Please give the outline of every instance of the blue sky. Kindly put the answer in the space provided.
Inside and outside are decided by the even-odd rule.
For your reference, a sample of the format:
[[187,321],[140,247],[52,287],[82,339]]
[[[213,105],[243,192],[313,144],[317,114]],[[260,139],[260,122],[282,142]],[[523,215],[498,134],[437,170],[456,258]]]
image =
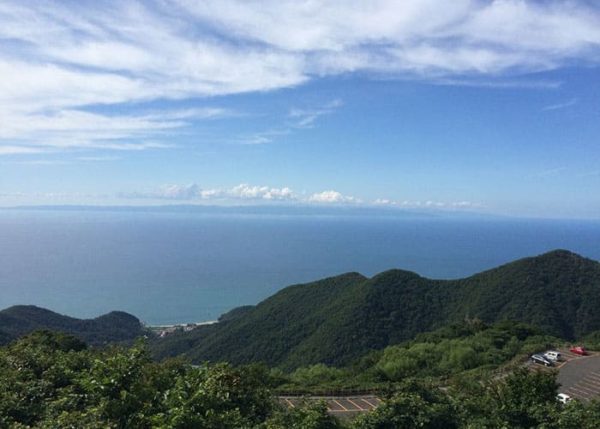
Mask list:
[[160,0],[137,2],[2,2],[0,12],[0,206],[39,204],[266,204],[377,205],[408,209],[463,210],[519,216],[600,218],[600,74],[600,7],[586,1],[366,1],[212,1]]

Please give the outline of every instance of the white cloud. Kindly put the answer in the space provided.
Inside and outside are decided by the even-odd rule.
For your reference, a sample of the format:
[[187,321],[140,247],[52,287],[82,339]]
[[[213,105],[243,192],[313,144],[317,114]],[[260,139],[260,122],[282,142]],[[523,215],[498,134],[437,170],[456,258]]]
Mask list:
[[185,185],[165,185],[156,190],[141,192],[122,193],[118,195],[120,198],[137,200],[174,200],[201,203],[238,203],[242,202],[259,204],[273,202],[293,204],[342,205],[391,207],[400,209],[445,210],[463,210],[484,208],[483,204],[466,200],[450,201],[437,201],[433,200],[415,201],[406,200],[400,201],[384,198],[380,198],[373,201],[368,201],[333,190],[327,190],[310,194],[298,193],[288,187],[275,187],[241,184],[228,188],[212,188],[204,189],[194,183]]
[[131,199],[157,199],[180,200],[253,200],[276,201],[298,201],[298,195],[289,188],[285,187],[280,188],[264,186],[254,186],[246,184],[240,184],[231,188],[202,189],[197,184],[179,185],[174,184],[162,186],[160,189],[147,192],[139,192],[121,193],[120,197]]
[[[36,147],[121,149],[116,140],[128,140],[138,148],[150,148],[133,140],[157,140],[165,130],[176,131],[197,119],[219,116],[219,111],[157,112],[156,116],[126,113],[109,116],[90,111],[102,105],[128,105],[167,99],[178,100],[292,87],[320,77],[357,72],[378,76],[427,80],[434,83],[496,86],[549,87],[558,83],[514,78],[520,73],[542,71],[579,63],[598,65],[600,61],[600,10],[589,1],[541,2],[518,0],[457,0],[449,2],[434,0],[379,1],[341,0],[300,2],[292,0],[243,1],[239,0],[158,0],[142,2],[101,1],[93,2],[24,2],[13,0],[0,3],[0,144],[2,153],[34,153]],[[335,106],[318,109],[298,109],[291,112],[292,126],[309,128],[318,117],[330,112]],[[272,137],[260,135],[246,142],[265,143]]]
[[204,189],[194,183],[184,185],[175,184],[165,185],[155,190],[139,192],[120,193],[118,197],[126,199],[174,200],[194,202],[204,202],[229,203],[234,202],[266,203],[271,202],[302,204],[335,205],[353,205],[391,207],[409,209],[435,209],[454,210],[475,209],[485,207],[480,203],[464,200],[443,202],[431,200],[417,201],[400,201],[384,198],[368,201],[333,190],[327,190],[310,194],[296,192],[288,187],[280,187],[258,186],[243,183],[229,188],[212,188]]
[[394,205],[398,204],[394,201],[389,199],[381,198],[379,198],[374,201],[375,206],[376,205],[380,205],[385,206],[390,205]]
[[[203,188],[194,182],[189,184],[170,184],[151,190],[128,192],[122,192],[115,195],[63,192],[47,192],[30,194],[18,192],[0,192],[0,199],[11,199],[18,203],[22,201],[37,201],[42,200],[48,203],[55,201],[66,202],[76,202],[82,199],[92,200],[97,203],[110,201],[119,204],[124,200],[130,201],[134,204],[143,204],[169,201],[174,203],[209,204],[225,205],[232,204],[247,204],[258,205],[265,204],[296,205],[344,206],[361,207],[387,207],[401,209],[440,210],[450,211],[471,210],[485,208],[484,204],[467,200],[449,201],[444,202],[431,200],[417,201],[404,200],[400,201],[384,198],[368,201],[333,190],[329,190],[313,193],[297,192],[288,187],[257,186],[243,183],[232,187],[210,188]],[[41,160],[26,160],[21,162],[33,165],[39,164],[44,165],[54,163]],[[0,205],[7,205],[5,201],[0,201]]]
[[183,186],[177,185],[169,185],[162,188],[159,194],[162,198],[169,199],[181,199],[185,200],[192,199],[197,197],[200,191],[199,187],[195,184],[191,184]]
[[361,202],[360,200],[355,198],[355,197],[343,195],[343,194],[337,191],[331,190],[321,192],[312,194],[308,199],[309,202],[318,203],[356,203]]
[[252,199],[275,200],[291,200],[296,199],[296,196],[292,190],[286,187],[282,188],[272,188],[265,186],[251,186],[247,184],[241,184],[236,186],[225,192],[225,195],[237,199]]
[[470,201],[457,201],[450,203],[450,206],[454,208],[464,209],[465,208],[479,208],[483,207],[483,204],[479,203],[475,203]]
[[597,60],[592,51],[597,50],[600,37],[598,11],[582,2],[528,2],[521,0],[503,0],[491,2],[480,0],[459,0],[441,3],[437,0],[377,0],[369,2],[348,0],[303,2],[268,0],[258,3],[229,0],[204,1],[200,3],[187,0],[177,2],[203,22],[240,39],[258,42],[278,50],[295,53],[307,58],[306,70],[310,73],[340,73],[359,70],[429,73],[499,73],[513,68],[527,71],[554,68],[573,58]]
[[191,200],[199,198],[201,195],[202,191],[197,184],[182,185],[172,184],[162,186],[158,189],[149,191],[122,192],[117,195],[120,198],[136,200],[137,199],[176,200]]

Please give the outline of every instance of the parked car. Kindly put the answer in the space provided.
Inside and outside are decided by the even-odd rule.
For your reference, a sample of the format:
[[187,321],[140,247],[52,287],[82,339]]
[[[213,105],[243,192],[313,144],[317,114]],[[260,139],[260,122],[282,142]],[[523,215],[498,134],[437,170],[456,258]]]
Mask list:
[[568,395],[564,393],[559,393],[556,398],[558,402],[563,403],[561,404],[566,404],[572,400],[571,396]]
[[588,353],[584,346],[574,346],[570,348],[570,352],[583,356],[588,355]]
[[549,360],[543,356],[538,354],[535,354],[530,357],[531,362],[543,365],[548,367],[553,366],[553,362]]
[[545,352],[543,356],[547,359],[553,362],[557,362],[561,360],[561,356],[560,352],[551,350],[552,351],[549,351]]

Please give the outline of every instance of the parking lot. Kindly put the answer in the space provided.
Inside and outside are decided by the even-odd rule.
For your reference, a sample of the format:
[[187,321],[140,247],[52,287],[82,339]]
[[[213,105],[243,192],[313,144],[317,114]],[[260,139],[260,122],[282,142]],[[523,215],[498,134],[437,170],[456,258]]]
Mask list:
[[573,398],[585,401],[600,398],[600,355],[595,353],[585,356],[579,356],[566,351],[560,350],[566,360],[558,366],[559,372],[557,380],[560,385],[559,392],[568,394]]
[[[560,349],[561,361],[556,363],[554,367],[546,367],[538,364],[528,363],[529,369],[540,371],[549,371],[558,370],[557,380],[560,385],[558,392],[569,394],[572,398],[587,401],[595,398],[600,400],[600,354],[591,352],[589,356],[581,356],[564,349]],[[344,419],[351,418],[361,413],[372,411],[383,402],[376,395],[356,395],[354,396],[312,396],[308,397],[294,396],[279,396],[278,399],[281,404],[287,407],[292,408],[299,406],[305,401],[324,401],[327,407],[327,411],[331,414]]]
[[[560,370],[570,362],[584,358],[588,358],[594,355],[593,353],[588,356],[581,356],[573,353],[566,349],[559,349],[561,356],[561,360],[558,362],[552,362],[555,364],[553,366],[549,367],[531,362],[530,359],[527,363],[527,366],[532,370],[543,371],[547,371]],[[539,355],[543,355],[545,353],[538,353]]]
[[330,414],[334,415],[341,418],[350,418],[358,414],[371,411],[377,407],[381,403],[380,399],[373,395],[361,395],[359,396],[339,396],[335,397],[329,396],[313,396],[304,398],[295,396],[282,396],[278,397],[279,402],[284,405],[291,408],[298,406],[304,401],[324,401]]

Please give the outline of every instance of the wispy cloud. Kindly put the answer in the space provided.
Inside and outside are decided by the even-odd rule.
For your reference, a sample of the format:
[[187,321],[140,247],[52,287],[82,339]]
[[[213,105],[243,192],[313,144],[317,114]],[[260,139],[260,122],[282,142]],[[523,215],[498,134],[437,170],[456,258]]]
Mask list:
[[[2,112],[0,107],[0,154],[27,153],[37,153],[55,149],[70,149],[74,148],[85,149],[134,150],[165,148],[173,146],[165,143],[159,143],[155,140],[189,125],[192,121],[219,118],[230,114],[228,110],[215,108],[176,110],[135,114],[108,115],[76,109],[26,112],[9,110]],[[3,146],[1,142],[10,142],[11,146]],[[2,148],[12,148],[3,151]]]
[[64,160],[50,159],[25,159],[23,160],[18,160],[0,161],[0,163],[5,164],[21,165],[38,166],[47,166],[62,165],[69,164],[69,161]]
[[241,136],[234,140],[234,143],[245,145],[259,145],[271,143],[278,137],[290,134],[291,130],[289,127],[284,126],[278,129],[270,129],[263,131],[258,132],[247,135]]
[[[557,83],[521,81],[514,78],[520,74],[554,69],[574,63],[598,64],[600,56],[600,10],[590,2],[547,2],[463,0],[442,3],[437,0],[316,1],[266,0],[258,3],[232,0],[149,0],[145,2],[98,1],[94,2],[24,2],[13,0],[0,4],[0,154],[37,153],[48,146],[62,150],[78,147],[118,150],[124,147],[151,148],[136,141],[157,140],[168,130],[175,132],[195,120],[217,117],[207,112],[159,112],[156,116],[134,113],[108,115],[97,113],[100,106],[128,105],[167,99],[178,100],[288,88],[319,78],[359,72],[371,76],[422,80],[435,83],[494,86],[530,85],[551,86]],[[328,110],[302,109],[296,112],[296,127],[308,127]],[[254,143],[267,142],[269,136],[256,136]],[[131,145],[122,147],[118,140],[129,140]]]
[[116,161],[121,159],[120,157],[114,156],[80,156],[76,158],[77,161],[90,162],[103,162]]
[[234,142],[245,145],[259,145],[272,143],[279,137],[287,135],[299,130],[304,129],[313,128],[320,117],[331,114],[341,107],[343,103],[339,98],[326,102],[321,105],[313,105],[301,108],[295,107],[291,108],[282,125],[277,128],[272,128],[262,131],[238,137]]
[[19,205],[22,201],[26,201],[28,205],[32,201],[36,201],[36,203],[51,204],[69,204],[76,203],[87,200],[100,201],[106,200],[109,196],[105,194],[97,193],[73,192],[36,192],[32,193],[20,192],[0,192],[0,205],[6,205],[5,202],[12,202]]
[[387,199],[376,199],[374,202],[375,205],[404,208],[417,209],[447,209],[456,210],[479,209],[486,207],[482,203],[464,200],[456,201],[444,201],[426,200],[422,201],[418,200],[408,200],[398,201]]
[[600,170],[592,170],[594,171],[589,171],[578,174],[577,177],[581,178],[585,178],[600,177]]
[[576,98],[573,98],[569,100],[561,103],[559,103],[548,105],[542,108],[542,111],[550,111],[562,109],[570,107],[576,105],[578,101]]
[[312,127],[317,119],[322,116],[331,114],[332,113],[343,105],[342,101],[338,98],[318,107],[306,108],[293,108],[289,114],[289,118],[293,121],[291,126],[298,128],[308,128]]
[[556,168],[551,168],[539,171],[529,175],[528,178],[541,179],[545,179],[558,176],[568,169],[566,168],[568,167],[554,167]]
[[470,87],[496,89],[500,90],[509,89],[547,90],[559,89],[562,85],[562,81],[536,78],[497,78],[492,80],[488,78],[478,78],[470,76],[467,78],[449,78],[445,77],[432,80],[432,83],[437,85]]
[[3,155],[27,154],[37,154],[43,152],[43,150],[39,148],[20,146],[0,145],[0,156]]

